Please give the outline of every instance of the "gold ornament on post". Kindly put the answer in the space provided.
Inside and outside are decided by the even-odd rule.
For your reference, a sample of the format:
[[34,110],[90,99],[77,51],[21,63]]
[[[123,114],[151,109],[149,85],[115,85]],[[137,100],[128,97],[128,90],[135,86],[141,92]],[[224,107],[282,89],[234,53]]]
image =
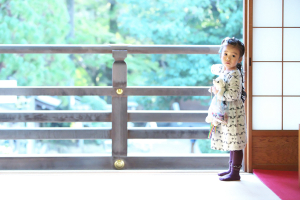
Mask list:
[[120,159],[118,161],[117,159],[114,163],[115,168],[118,169],[123,169],[125,165],[124,161]]
[[123,94],[123,90],[122,89],[118,89],[117,88],[116,93],[120,95],[121,94]]

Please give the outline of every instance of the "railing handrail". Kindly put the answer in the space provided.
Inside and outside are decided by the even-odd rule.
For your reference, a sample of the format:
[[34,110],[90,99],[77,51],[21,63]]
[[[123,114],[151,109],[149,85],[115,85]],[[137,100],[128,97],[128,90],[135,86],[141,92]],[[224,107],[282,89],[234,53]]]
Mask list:
[[[43,86],[39,87],[23,86],[18,87],[0,87],[0,95],[16,95],[20,96],[23,95],[28,96],[32,95],[41,96],[85,96],[89,95],[112,96],[119,95],[117,96],[121,96],[116,93],[116,88],[112,87],[103,86],[81,87],[61,87]],[[180,86],[176,87],[169,87],[161,86],[159,87],[151,86],[142,87],[117,87],[123,89],[122,95],[137,96],[210,96],[210,93],[208,92],[209,86],[196,86],[184,87]]]
[[111,54],[113,50],[127,50],[127,54],[218,54],[220,45],[128,45],[117,44],[113,45],[109,44],[105,45],[73,45],[69,44],[63,45],[36,44],[32,45],[26,44],[2,44],[0,47],[0,53],[4,54],[5,53],[13,54],[14,53],[21,53],[28,54],[32,53],[37,54],[61,54],[59,53],[74,54],[76,53],[81,54],[89,54],[93,53],[102,54]]

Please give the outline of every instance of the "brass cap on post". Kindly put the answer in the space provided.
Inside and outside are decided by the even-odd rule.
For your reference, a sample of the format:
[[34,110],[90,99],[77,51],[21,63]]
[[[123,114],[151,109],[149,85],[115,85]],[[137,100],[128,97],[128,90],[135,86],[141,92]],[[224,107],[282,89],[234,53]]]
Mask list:
[[123,94],[123,90],[122,89],[118,89],[117,88],[116,93],[120,95],[121,94]]
[[114,167],[117,169],[123,169],[125,165],[124,161],[120,159],[116,160],[114,163]]

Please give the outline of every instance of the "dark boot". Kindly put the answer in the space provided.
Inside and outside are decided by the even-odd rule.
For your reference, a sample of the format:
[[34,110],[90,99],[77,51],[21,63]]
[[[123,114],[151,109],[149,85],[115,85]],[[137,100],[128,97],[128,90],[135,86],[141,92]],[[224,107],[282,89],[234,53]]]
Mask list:
[[243,155],[243,151],[241,150],[237,150],[239,151],[233,151],[233,158],[231,168],[231,172],[228,174],[224,176],[219,178],[221,181],[235,181],[240,180],[240,176],[239,173],[241,166],[242,168],[241,162],[242,164]]
[[233,155],[233,151],[230,151],[229,166],[229,167],[228,171],[223,172],[219,173],[218,172],[218,176],[223,176],[229,174],[231,171],[232,160],[233,156],[231,155]]

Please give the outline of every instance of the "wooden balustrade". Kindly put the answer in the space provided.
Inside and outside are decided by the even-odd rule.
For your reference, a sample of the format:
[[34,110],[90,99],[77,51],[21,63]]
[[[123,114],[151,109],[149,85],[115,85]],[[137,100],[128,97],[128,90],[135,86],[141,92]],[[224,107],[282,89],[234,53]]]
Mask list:
[[204,122],[208,111],[127,111],[127,104],[128,96],[209,96],[208,87],[127,87],[127,65],[124,61],[128,54],[218,54],[219,45],[123,45],[115,45],[0,45],[0,53],[21,53],[58,54],[62,53],[71,54],[84,54],[88,53],[101,54],[112,54],[115,61],[113,65],[112,86],[103,87],[18,87],[0,88],[0,95],[35,96],[43,95],[56,96],[85,96],[89,95],[112,96],[112,111],[6,111],[0,113],[0,122],[112,122],[112,128],[26,128],[0,129],[0,139],[38,139],[60,140],[65,139],[112,139],[112,156],[45,156],[6,156],[0,158],[0,169],[23,169],[27,170],[38,169],[67,169],[114,169],[113,163],[120,158],[126,163],[124,169],[217,169],[226,168],[228,156],[224,155],[184,157],[133,157],[127,155],[127,139],[207,139],[208,128],[127,128],[127,122]]

